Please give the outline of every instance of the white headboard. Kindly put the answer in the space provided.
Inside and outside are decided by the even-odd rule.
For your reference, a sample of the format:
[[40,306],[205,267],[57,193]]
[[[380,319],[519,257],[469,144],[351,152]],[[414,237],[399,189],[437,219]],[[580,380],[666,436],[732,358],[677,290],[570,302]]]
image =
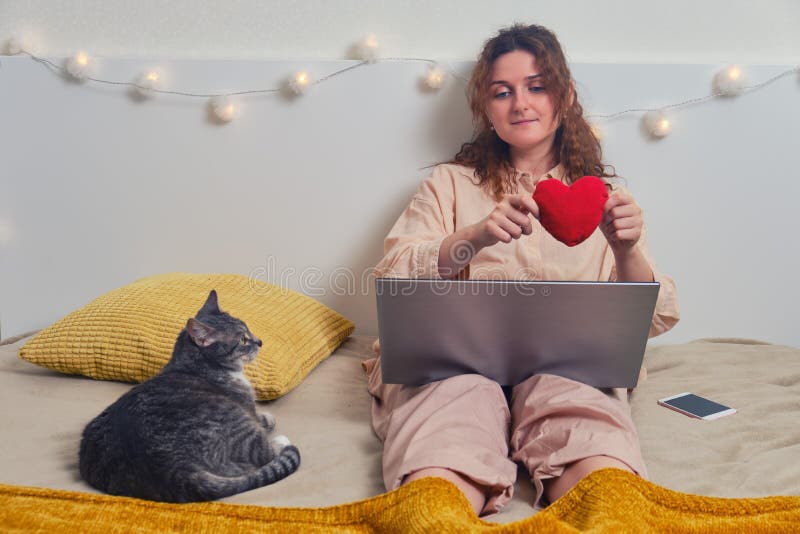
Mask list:
[[[462,82],[452,78],[438,94],[419,90],[419,79],[426,71],[423,62],[384,61],[356,68],[310,88],[304,97],[256,95],[239,99],[240,117],[226,125],[210,122],[205,100],[161,95],[150,101],[134,101],[123,87],[72,83],[25,57],[0,57],[0,186],[0,323],[3,337],[44,326],[104,292],[144,276],[167,271],[236,272],[303,291],[354,320],[360,333],[375,334],[377,329],[370,267],[381,257],[383,238],[432,163],[450,158],[472,132]],[[602,123],[605,152],[645,210],[653,253],[661,269],[677,280],[683,316],[681,323],[658,341],[675,342],[710,336],[752,337],[800,346],[800,331],[792,324],[800,292],[793,280],[800,267],[795,206],[800,194],[800,84],[791,75],[759,91],[734,99],[719,99],[675,112],[672,135],[656,143],[642,135],[637,113]],[[572,65],[588,113],[610,113],[633,107],[655,107],[709,94],[713,65]],[[113,59],[102,62],[97,77],[130,82],[146,69],[161,68],[166,87],[193,93],[275,88],[302,66],[316,79],[356,63],[345,61],[200,60],[158,61]],[[768,79],[786,66],[744,66],[753,82]],[[452,64],[466,76],[472,63]]]

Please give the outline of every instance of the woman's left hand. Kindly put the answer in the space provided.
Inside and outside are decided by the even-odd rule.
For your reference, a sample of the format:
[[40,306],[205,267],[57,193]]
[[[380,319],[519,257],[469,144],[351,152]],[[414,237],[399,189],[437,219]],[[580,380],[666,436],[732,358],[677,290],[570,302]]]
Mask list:
[[609,196],[604,206],[604,216],[599,225],[611,248],[616,253],[625,252],[634,247],[641,237],[643,226],[642,210],[629,193],[620,191]]

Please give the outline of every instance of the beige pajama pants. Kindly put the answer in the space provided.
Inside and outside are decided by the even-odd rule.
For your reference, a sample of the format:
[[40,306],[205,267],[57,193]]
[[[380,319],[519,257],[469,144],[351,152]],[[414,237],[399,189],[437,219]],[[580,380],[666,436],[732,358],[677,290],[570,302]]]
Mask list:
[[536,490],[535,506],[540,506],[544,491],[543,480],[561,476],[567,464],[593,456],[604,455],[620,460],[641,476],[647,476],[625,390],[603,391],[566,378],[546,374],[533,376],[513,388],[509,404],[498,383],[476,374],[461,375],[420,387],[385,384],[381,381],[380,357],[365,361],[363,365],[368,375],[368,389],[373,397],[372,421],[375,432],[383,442],[383,477],[387,490],[397,489],[408,474],[426,467],[441,467],[451,469],[490,489],[490,497],[482,513],[496,512],[511,499],[517,471],[516,461],[522,463],[529,472]]

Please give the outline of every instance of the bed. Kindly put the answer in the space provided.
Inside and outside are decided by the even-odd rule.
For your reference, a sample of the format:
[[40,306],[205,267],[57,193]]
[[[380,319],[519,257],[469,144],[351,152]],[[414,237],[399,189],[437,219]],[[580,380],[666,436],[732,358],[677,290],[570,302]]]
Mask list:
[[[685,344],[649,346],[644,360],[650,376],[631,395],[633,416],[639,430],[643,452],[652,482],[680,492],[722,497],[755,497],[775,495],[800,495],[800,427],[796,422],[800,409],[800,349],[742,339],[705,339]],[[299,471],[280,483],[226,498],[225,502],[285,507],[325,507],[364,499],[384,492],[381,476],[381,446],[369,423],[370,401],[360,363],[370,356],[374,336],[353,335],[316,368],[296,389],[276,400],[258,404],[277,417],[277,431],[287,435],[300,449],[304,459]],[[0,426],[3,435],[0,459],[0,483],[94,493],[77,475],[77,452],[82,426],[129,388],[130,384],[62,375],[19,359],[16,352],[30,338],[29,334],[0,343]],[[687,390],[738,408],[738,414],[713,421],[695,420],[656,405],[656,399]],[[525,473],[520,470],[512,502],[500,513],[486,519],[505,524],[537,513],[531,505],[533,489]]]

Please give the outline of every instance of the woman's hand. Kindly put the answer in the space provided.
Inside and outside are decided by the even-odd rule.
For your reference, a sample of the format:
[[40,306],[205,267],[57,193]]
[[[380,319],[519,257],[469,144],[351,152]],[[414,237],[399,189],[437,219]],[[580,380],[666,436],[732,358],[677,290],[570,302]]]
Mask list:
[[529,193],[521,194],[507,195],[498,203],[487,217],[478,222],[460,229],[444,239],[441,243],[438,260],[439,276],[444,279],[452,278],[460,272],[482,248],[493,245],[500,241],[508,243],[532,232],[532,223],[530,215],[539,218],[539,210],[538,206]]
[[475,244],[478,249],[493,245],[500,241],[507,243],[524,235],[530,235],[532,231],[532,223],[530,215],[539,219],[539,209],[529,192],[522,194],[508,194],[499,202],[488,216],[474,225],[475,235]]
[[604,215],[600,225],[601,230],[606,238],[614,255],[617,274],[617,281],[640,282],[650,282],[654,280],[652,268],[637,244],[642,235],[644,222],[641,209],[630,194],[623,192],[617,192],[608,199],[604,206]]
[[601,230],[615,254],[624,253],[631,250],[639,240],[642,234],[643,224],[642,210],[630,194],[623,192],[617,192],[610,196],[604,206],[604,214],[600,224]]

